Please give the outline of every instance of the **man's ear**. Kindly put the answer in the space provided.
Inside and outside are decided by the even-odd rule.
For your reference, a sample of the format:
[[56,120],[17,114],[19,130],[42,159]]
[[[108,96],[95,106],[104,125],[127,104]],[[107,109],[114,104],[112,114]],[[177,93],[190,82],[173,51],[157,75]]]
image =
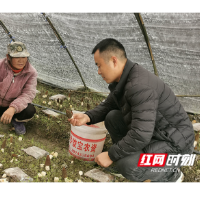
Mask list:
[[118,60],[116,56],[112,56],[112,61],[114,65],[114,67],[116,67],[118,62]]

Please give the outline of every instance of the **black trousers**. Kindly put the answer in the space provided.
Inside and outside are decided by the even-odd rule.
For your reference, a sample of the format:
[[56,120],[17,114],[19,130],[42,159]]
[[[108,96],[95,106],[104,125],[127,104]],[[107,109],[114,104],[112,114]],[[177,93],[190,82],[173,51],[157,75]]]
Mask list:
[[[24,122],[28,121],[33,117],[36,112],[36,111],[35,107],[31,104],[27,104],[29,105],[23,110],[20,113],[14,114],[13,118],[16,119],[18,120],[16,121],[24,121]],[[0,107],[0,118],[3,114],[3,113],[10,107]]]
[[[141,151],[135,152],[130,154],[130,155],[118,160],[116,163],[116,166],[119,172],[126,178],[132,181],[141,182],[142,182],[149,179],[153,182],[174,182],[179,178],[181,173],[178,169],[180,167],[181,161],[179,163],[176,167],[174,162],[171,166],[166,166],[161,169],[165,168],[166,172],[162,171],[156,172],[152,170],[156,168],[154,167],[137,167],[139,159],[141,153],[145,153],[142,149]],[[112,139],[113,143],[116,143],[122,139],[126,134],[128,130],[128,129],[123,119],[121,112],[118,110],[111,110],[107,115],[105,121],[105,125]],[[191,154],[193,151],[193,147],[192,147],[184,152],[181,152],[181,154]],[[156,142],[159,142],[159,147],[161,144],[165,145],[164,141],[157,141],[153,140],[155,141],[150,141],[156,145]],[[177,155],[178,153],[177,152],[171,153],[170,151],[170,155]],[[150,152],[153,153],[158,153],[156,152]]]

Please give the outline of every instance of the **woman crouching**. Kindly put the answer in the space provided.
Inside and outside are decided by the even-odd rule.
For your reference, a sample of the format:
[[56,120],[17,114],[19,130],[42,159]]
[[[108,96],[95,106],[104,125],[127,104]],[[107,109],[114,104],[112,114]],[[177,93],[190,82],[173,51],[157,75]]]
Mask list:
[[8,46],[6,58],[0,60],[0,117],[1,117],[0,121],[5,124],[12,123],[15,129],[16,134],[20,135],[26,133],[26,129],[23,123],[28,121],[32,118],[36,111],[34,105],[30,104],[35,97],[36,93],[37,77],[37,72],[35,68],[29,63],[28,58],[30,55],[27,50],[24,44],[20,42],[11,42]]

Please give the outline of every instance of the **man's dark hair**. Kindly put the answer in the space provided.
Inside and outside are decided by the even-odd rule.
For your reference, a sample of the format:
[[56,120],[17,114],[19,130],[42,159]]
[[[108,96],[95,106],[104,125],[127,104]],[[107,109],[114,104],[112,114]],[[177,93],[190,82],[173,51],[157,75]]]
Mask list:
[[118,41],[114,39],[110,38],[106,38],[108,39],[105,39],[100,42],[96,45],[92,51],[92,54],[94,54],[98,49],[100,53],[101,53],[105,51],[113,52],[117,53],[120,52],[120,57],[123,58],[127,58],[127,57],[124,46]]

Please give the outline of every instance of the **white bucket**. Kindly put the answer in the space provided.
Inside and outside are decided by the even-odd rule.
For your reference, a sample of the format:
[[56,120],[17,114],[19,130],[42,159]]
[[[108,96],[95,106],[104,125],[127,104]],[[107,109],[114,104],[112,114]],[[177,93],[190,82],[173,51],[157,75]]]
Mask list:
[[[73,156],[77,158],[86,161],[94,161],[95,157],[102,152],[106,136],[107,131],[105,127],[104,122],[101,122],[93,125],[89,125],[75,126],[71,125],[71,131],[69,145],[69,153]],[[73,113],[77,113],[77,111],[73,111]]]

